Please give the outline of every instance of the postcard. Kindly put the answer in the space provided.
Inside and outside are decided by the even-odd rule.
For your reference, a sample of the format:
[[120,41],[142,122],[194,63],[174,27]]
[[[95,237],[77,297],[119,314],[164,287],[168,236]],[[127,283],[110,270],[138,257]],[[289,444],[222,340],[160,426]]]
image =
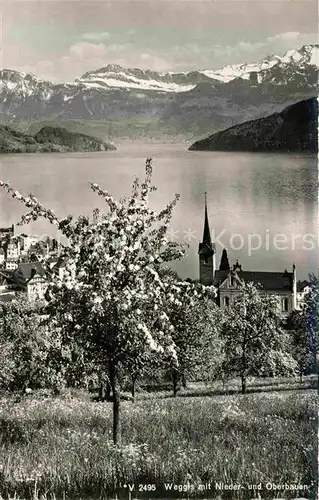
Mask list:
[[0,7],[1,46],[0,91],[0,500],[108,500],[171,499],[230,500],[315,499],[317,494],[318,386],[317,351],[319,280],[318,267],[318,4],[309,0],[2,0]]

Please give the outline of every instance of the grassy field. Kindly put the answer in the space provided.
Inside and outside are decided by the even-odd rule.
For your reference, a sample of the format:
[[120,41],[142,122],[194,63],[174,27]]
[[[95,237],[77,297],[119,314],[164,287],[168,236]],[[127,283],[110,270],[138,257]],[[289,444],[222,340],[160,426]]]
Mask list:
[[[17,402],[11,397],[0,399],[0,495],[4,498],[88,499],[99,498],[189,498],[193,497],[229,499],[276,498],[315,498],[316,455],[317,421],[316,390],[287,390],[251,393],[243,396],[238,394],[203,396],[192,388],[181,397],[141,396],[134,404],[127,401],[122,402],[122,447],[115,448],[111,441],[111,403],[92,403],[87,396],[41,397],[26,397]],[[279,485],[301,484],[309,486],[308,490],[293,492],[265,488],[268,483]],[[242,485],[240,489],[230,491],[217,489],[215,483]],[[247,488],[252,484],[261,486],[261,491],[252,491]],[[135,485],[132,496],[127,487]]]

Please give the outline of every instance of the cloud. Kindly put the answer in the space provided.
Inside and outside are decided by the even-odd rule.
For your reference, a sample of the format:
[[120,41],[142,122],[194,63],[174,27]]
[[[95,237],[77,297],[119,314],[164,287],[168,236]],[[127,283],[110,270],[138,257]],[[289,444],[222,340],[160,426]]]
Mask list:
[[[206,58],[208,61],[210,55],[212,61],[211,66],[217,68],[229,64],[256,62],[270,55],[282,55],[288,50],[301,48],[301,46],[309,44],[317,43],[318,38],[318,34],[304,34],[297,32],[283,32],[256,42],[252,42],[244,40],[232,45],[215,45],[209,48],[209,52],[201,51],[201,60]],[[209,69],[209,64],[205,66]]]
[[285,41],[296,40],[304,35],[298,32],[284,32],[286,33],[281,33],[276,35],[272,37],[268,37],[267,40],[273,42],[271,41],[280,40]]
[[74,44],[70,47],[68,56],[65,56],[71,61],[73,57],[75,57],[83,61],[92,58],[101,58],[105,57],[107,53],[107,49],[105,45],[101,43],[99,44],[93,44],[85,42],[81,42]]
[[82,34],[81,38],[87,40],[97,41],[101,41],[110,39],[111,35],[109,32],[103,32],[97,33],[90,32]]
[[[175,68],[172,62],[152,51],[139,50],[132,43],[117,44],[91,43],[88,41],[81,41],[70,46],[68,51],[64,56],[49,60],[42,60],[38,62],[33,66],[32,71],[40,77],[53,81],[71,81],[89,71],[104,67],[108,64],[113,63],[125,67],[131,67],[144,69],[148,69],[165,72]],[[30,66],[18,68],[23,71],[30,71]]]
[[[288,31],[258,40],[248,40],[244,38],[233,44],[215,43],[206,38],[201,39],[189,37],[186,43],[179,39],[160,45],[153,46],[146,37],[142,44],[140,39],[127,41],[127,36],[123,37],[121,42],[116,43],[107,38],[107,32],[94,33],[87,32],[78,37],[75,43],[71,43],[63,53],[52,52],[43,57],[24,44],[7,44],[2,53],[4,67],[10,67],[23,71],[32,72],[42,78],[54,81],[71,81],[89,71],[104,67],[108,64],[113,63],[129,68],[137,68],[155,70],[160,72],[175,71],[189,71],[199,69],[219,69],[229,64],[250,63],[256,62],[270,55],[282,55],[288,50],[297,49],[306,44],[317,43],[317,34],[305,34],[294,31]],[[105,40],[97,39],[101,35],[105,36]]]

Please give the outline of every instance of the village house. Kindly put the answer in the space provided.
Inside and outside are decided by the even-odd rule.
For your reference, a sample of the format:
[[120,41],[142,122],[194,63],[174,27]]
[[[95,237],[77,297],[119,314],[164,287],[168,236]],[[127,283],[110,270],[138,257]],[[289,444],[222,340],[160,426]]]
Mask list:
[[4,249],[0,247],[0,267],[2,267],[5,263],[5,254]]
[[250,282],[261,287],[260,293],[278,296],[278,306],[282,319],[287,318],[292,311],[300,307],[302,300],[307,292],[307,287],[300,288],[297,294],[296,266],[294,265],[291,273],[286,270],[282,272],[248,271],[244,270],[238,261],[231,267],[228,265],[226,269],[216,269],[216,248],[215,244],[211,239],[210,231],[207,212],[207,204],[205,198],[205,215],[203,237],[202,241],[199,245],[198,253],[199,257],[199,279],[202,284],[208,286],[214,285],[217,289],[217,302],[220,307],[224,309],[232,305],[237,297],[242,293],[240,288],[241,284]]
[[63,277],[65,262],[58,259],[58,243],[55,239],[47,237],[43,242],[36,236],[32,236],[25,234],[16,234],[14,224],[10,227],[6,228],[0,228],[0,301],[5,301],[12,300],[16,294],[20,292],[25,293],[31,302],[37,299],[44,300],[48,284],[48,277],[43,266],[40,261],[40,257],[45,254],[48,257],[52,256],[49,262],[51,268],[58,267],[60,277]]
[[58,243],[54,238],[46,237],[46,240],[41,240],[36,236],[28,235],[23,233],[21,234],[16,234],[14,224],[10,227],[4,228],[0,228],[0,269],[4,269],[8,271],[12,271],[17,270],[21,262],[36,261],[40,261],[43,255],[50,256],[57,256],[59,248]]
[[15,288],[13,278],[13,271],[9,271],[2,269],[4,270],[0,270],[0,302],[7,302],[11,300],[15,297],[15,293],[14,288]]
[[21,254],[26,256],[31,247],[35,245],[39,240],[38,241],[38,237],[25,234],[20,234],[19,237],[21,250]]
[[22,291],[26,292],[27,296],[30,301],[34,301],[38,299],[43,301],[48,285],[47,277],[45,271],[45,270],[40,262],[29,262],[27,263],[21,263],[16,271],[14,272],[13,277],[14,282],[16,291]]
[[2,228],[0,228],[0,243],[1,245],[1,241],[5,239],[9,239],[13,237],[15,234],[15,227],[13,223],[10,227]]
[[20,241],[18,237],[13,237],[10,239],[6,240],[3,247],[5,255],[5,268],[8,270],[12,270],[17,269],[19,261],[20,261],[21,253]]
[[12,275],[13,277],[13,271],[1,270],[0,271],[0,294],[4,292],[8,292],[8,291],[12,290],[13,286]]
[[298,281],[297,284],[297,309],[300,310],[304,307],[305,303],[305,299],[308,294],[309,294],[310,290],[310,284],[308,281],[304,280],[305,281]]

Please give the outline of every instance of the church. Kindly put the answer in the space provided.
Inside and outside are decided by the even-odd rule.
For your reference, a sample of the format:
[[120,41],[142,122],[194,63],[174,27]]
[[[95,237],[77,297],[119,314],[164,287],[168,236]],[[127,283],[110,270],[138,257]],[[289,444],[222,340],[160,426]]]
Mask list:
[[278,303],[282,318],[286,318],[293,310],[297,309],[297,288],[296,269],[294,264],[292,272],[285,271],[281,272],[249,271],[244,270],[237,260],[235,264],[231,267],[229,264],[226,249],[223,252],[219,269],[216,266],[216,245],[211,239],[207,210],[207,203],[205,194],[205,213],[203,238],[199,245],[198,253],[199,259],[199,279],[201,284],[208,286],[214,285],[217,289],[217,302],[220,307],[224,309],[231,305],[235,299],[241,294],[240,285],[245,282],[252,282],[253,284],[261,286],[261,293],[269,294],[278,296]]

